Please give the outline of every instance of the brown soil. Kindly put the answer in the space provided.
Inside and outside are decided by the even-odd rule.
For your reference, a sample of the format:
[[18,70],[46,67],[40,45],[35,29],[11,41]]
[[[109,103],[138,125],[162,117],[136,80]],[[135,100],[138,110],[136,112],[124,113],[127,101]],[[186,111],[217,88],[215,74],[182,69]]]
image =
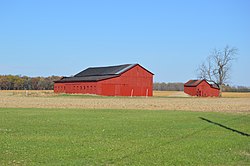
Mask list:
[[250,113],[250,98],[214,98],[178,97],[169,98],[159,97],[147,97],[149,98],[141,97],[97,97],[87,96],[85,97],[73,96],[23,96],[10,94],[8,95],[2,95],[0,92],[0,107],[19,108],[83,108],[106,109],[136,109],[159,110],[176,110],[199,111],[226,112],[233,112]]

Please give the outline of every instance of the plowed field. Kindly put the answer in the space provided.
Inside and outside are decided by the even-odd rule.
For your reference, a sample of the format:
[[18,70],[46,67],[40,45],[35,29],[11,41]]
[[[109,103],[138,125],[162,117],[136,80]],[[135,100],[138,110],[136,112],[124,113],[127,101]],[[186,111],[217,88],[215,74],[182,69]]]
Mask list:
[[7,91],[9,92],[0,92],[0,107],[17,108],[87,108],[98,109],[102,108],[113,109],[126,109],[161,110],[177,110],[198,111],[221,112],[241,112],[250,113],[250,98],[241,98],[237,97],[233,98],[204,98],[188,97],[184,97],[180,95],[171,95],[175,97],[162,96],[164,97],[147,97],[149,98],[141,97],[106,97],[86,95],[54,95],[53,93],[47,92],[40,93],[36,92],[28,92],[27,97],[25,92],[20,93]]

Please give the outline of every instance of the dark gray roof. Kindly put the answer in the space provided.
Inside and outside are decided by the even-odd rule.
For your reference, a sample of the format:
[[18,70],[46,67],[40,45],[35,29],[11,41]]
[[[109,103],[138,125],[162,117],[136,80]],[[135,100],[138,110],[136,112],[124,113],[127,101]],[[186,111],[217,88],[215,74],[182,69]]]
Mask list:
[[137,64],[127,64],[123,65],[116,66],[100,67],[93,67],[87,68],[87,69],[80,72],[73,77],[77,77],[94,76],[98,76],[111,75],[115,75],[119,74],[118,75],[127,70],[135,66]]
[[103,67],[93,67],[87,68],[87,69],[80,72],[72,77],[64,77],[60,80],[54,82],[56,83],[71,82],[78,82],[85,81],[94,82],[98,81],[115,77],[119,76],[119,75],[128,70],[139,64],[126,64],[124,65],[113,66]]
[[102,80],[111,78],[119,76],[117,75],[108,75],[106,76],[94,76],[78,77],[64,77],[60,80],[58,81],[54,81],[59,83],[60,81],[61,83],[64,82],[82,82],[80,81],[94,82]]
[[190,80],[183,85],[187,86],[196,86],[202,82],[204,80]]
[[218,89],[220,89],[218,85],[216,83],[209,81],[205,79],[201,80],[190,80],[184,84],[184,86],[189,87],[194,87],[199,85],[202,81],[206,81],[210,86],[210,87]]

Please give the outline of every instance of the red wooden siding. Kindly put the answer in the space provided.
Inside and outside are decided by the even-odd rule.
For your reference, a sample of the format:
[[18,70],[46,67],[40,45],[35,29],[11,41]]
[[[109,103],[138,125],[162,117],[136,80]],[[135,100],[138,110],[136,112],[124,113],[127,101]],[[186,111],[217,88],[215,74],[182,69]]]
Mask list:
[[94,82],[73,82],[55,83],[54,86],[54,92],[57,93],[73,93],[90,94],[94,94],[108,96],[152,96],[153,94],[153,74],[148,71],[139,65],[138,64],[116,77],[103,80]]
[[100,88],[101,86],[101,92],[100,92],[102,95],[113,96],[152,96],[153,92],[153,75],[138,65],[136,65],[136,66],[127,71],[120,76],[115,78],[105,80],[98,82],[99,86]]
[[220,92],[219,88],[216,88],[210,85],[206,80],[202,80],[198,85],[190,86],[185,85],[187,84],[187,82],[184,86],[184,92],[192,96],[210,97],[218,97],[220,93]]
[[96,94],[98,92],[97,85],[95,82],[74,82],[70,83],[55,83],[54,86],[54,92],[57,93],[83,93]]

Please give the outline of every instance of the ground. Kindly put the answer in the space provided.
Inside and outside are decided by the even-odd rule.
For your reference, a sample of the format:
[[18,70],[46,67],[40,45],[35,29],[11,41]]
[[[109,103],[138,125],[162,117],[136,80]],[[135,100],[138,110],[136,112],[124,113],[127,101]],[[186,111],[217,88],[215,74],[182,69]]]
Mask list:
[[250,161],[250,97],[249,93],[239,94],[224,93],[223,98],[205,98],[189,97],[181,92],[154,92],[155,97],[106,97],[91,95],[77,95],[55,94],[51,91],[0,91],[0,165],[248,165]]
[[250,113],[250,93],[244,93],[240,95],[236,92],[234,97],[232,93],[223,93],[227,97],[217,98],[213,97],[207,98],[187,97],[183,92],[154,92],[154,97],[106,97],[90,95],[72,95],[60,94],[56,95],[51,91],[0,91],[1,100],[0,101],[0,107],[11,108],[78,108],[85,108],[104,109],[102,108],[111,109],[130,109],[153,110],[175,110],[192,111],[225,112],[233,112]]

